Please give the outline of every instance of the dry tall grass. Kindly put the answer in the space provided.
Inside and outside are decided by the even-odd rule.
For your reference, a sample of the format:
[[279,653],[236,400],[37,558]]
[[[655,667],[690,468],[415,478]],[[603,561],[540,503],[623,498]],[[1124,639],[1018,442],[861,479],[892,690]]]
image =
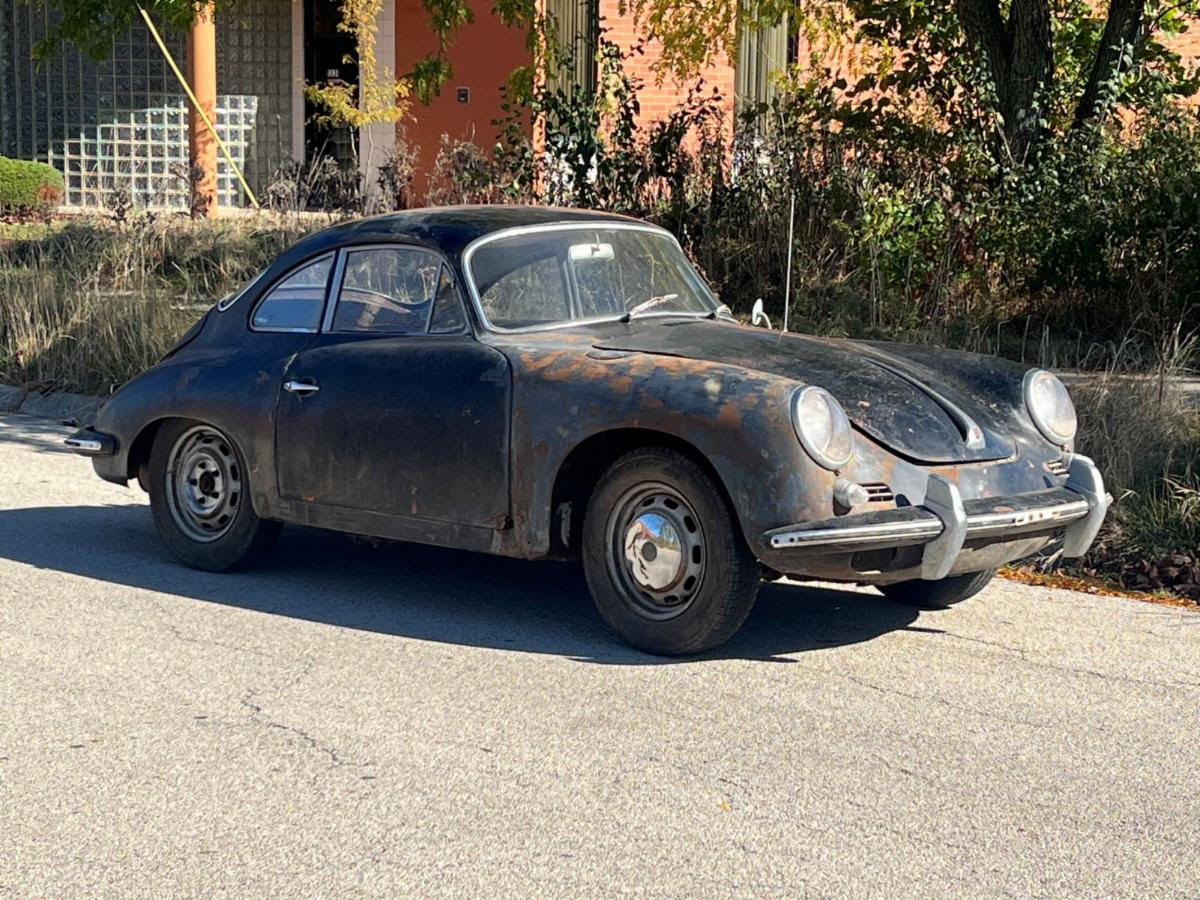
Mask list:
[[1196,349],[1195,340],[1178,340],[1163,355],[1158,371],[1143,377],[1116,375],[1123,363],[1120,359],[1111,359],[1109,372],[1071,390],[1078,409],[1081,430],[1077,441],[1080,451],[1092,457],[1104,474],[1108,488],[1117,500],[1094,557],[1109,564],[1135,558],[1155,560],[1170,553],[1181,552],[1194,555],[1200,548],[1200,407],[1200,397],[1178,386],[1177,379],[1190,373]]
[[0,382],[45,385],[86,392],[100,392],[153,364],[209,305],[253,276],[305,231],[300,223],[206,223],[180,219],[158,220],[147,217],[121,227],[108,222],[83,220],[35,229],[17,229],[0,236]]

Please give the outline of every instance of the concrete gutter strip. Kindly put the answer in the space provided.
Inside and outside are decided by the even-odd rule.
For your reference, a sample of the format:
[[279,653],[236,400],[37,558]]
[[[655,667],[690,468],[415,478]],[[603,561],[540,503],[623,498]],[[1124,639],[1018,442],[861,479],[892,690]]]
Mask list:
[[7,413],[14,413],[19,411],[19,408],[27,393],[25,389],[4,385],[0,385],[0,412]]
[[95,416],[103,401],[101,397],[63,392],[54,392],[43,394],[33,390],[3,385],[0,385],[0,412],[22,414],[44,419],[61,420],[76,419],[81,424],[88,424]]

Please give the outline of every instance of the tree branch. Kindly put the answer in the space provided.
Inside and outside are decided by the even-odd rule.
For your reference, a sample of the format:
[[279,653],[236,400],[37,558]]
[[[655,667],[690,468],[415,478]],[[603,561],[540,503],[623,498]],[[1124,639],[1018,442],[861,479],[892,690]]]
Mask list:
[[1075,128],[1104,113],[1107,99],[1105,89],[1119,73],[1124,55],[1142,38],[1146,0],[1111,0],[1107,19],[1097,54],[1087,83],[1075,113]]

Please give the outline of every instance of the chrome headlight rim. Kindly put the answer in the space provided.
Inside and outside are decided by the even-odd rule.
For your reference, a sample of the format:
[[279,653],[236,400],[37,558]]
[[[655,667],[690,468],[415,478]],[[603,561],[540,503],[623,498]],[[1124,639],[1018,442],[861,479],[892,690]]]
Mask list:
[[[853,459],[854,443],[850,421],[839,401],[827,390],[814,384],[799,389],[793,394],[791,410],[794,430],[801,444],[810,457],[820,466],[831,471],[836,471],[845,467]],[[816,398],[823,400],[830,416],[829,423],[830,437],[823,448],[818,446],[812,435],[806,432],[801,414],[805,404]]]
[[[1077,433],[1077,420],[1074,405],[1067,388],[1057,376],[1045,369],[1030,369],[1023,378],[1023,396],[1027,412],[1039,432],[1051,443],[1066,448],[1070,448]],[[1047,409],[1035,401],[1034,392],[1038,382],[1046,381],[1052,385],[1052,389],[1059,395],[1055,400],[1055,405],[1066,404],[1056,409]]]

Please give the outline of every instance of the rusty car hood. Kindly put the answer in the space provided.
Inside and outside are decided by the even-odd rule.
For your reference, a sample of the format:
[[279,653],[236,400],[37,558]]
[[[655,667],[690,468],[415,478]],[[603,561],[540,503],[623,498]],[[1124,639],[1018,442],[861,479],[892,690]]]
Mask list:
[[[599,350],[660,354],[733,365],[820,386],[830,391],[841,403],[850,419],[861,431],[898,454],[921,463],[938,464],[995,460],[1011,457],[1015,449],[1011,438],[1013,397],[995,397],[996,372],[987,366],[977,374],[938,366],[939,349],[930,347],[904,348],[908,353],[895,353],[888,345],[788,334],[704,320],[660,320],[596,332],[591,345]],[[968,447],[963,416],[983,431],[983,446]],[[1008,373],[1008,363],[997,362],[1001,375]],[[1013,380],[1001,377],[1001,386]],[[981,363],[987,358],[971,357]]]

